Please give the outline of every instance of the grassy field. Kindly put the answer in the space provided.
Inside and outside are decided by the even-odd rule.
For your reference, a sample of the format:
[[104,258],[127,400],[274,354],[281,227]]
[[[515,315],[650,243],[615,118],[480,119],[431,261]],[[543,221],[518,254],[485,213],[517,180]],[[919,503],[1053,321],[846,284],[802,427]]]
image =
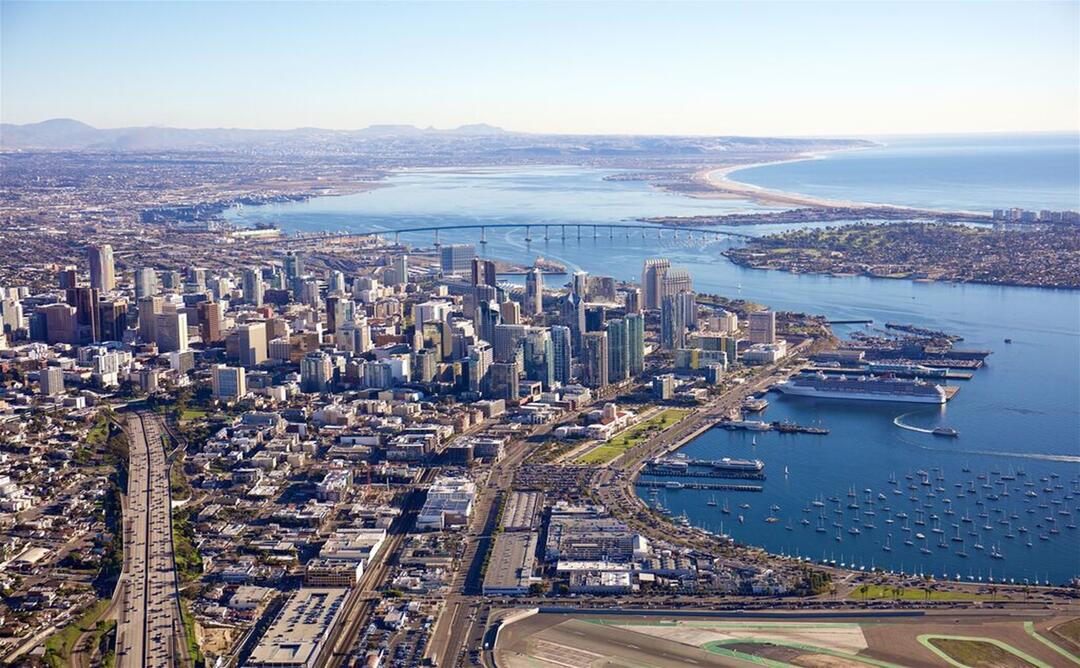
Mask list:
[[689,414],[690,410],[674,409],[667,409],[650,419],[625,430],[607,442],[591,450],[577,459],[577,463],[587,464],[606,463],[623,454],[652,435],[660,432],[674,424]]
[[182,411],[180,418],[182,420],[190,420],[202,418],[207,416],[208,412],[204,410],[194,409],[186,409]]
[[960,664],[974,668],[1025,668],[1033,665],[1019,657],[993,644],[977,640],[937,638],[933,638],[928,641],[938,649]]
[[100,599],[90,606],[75,620],[55,633],[46,640],[46,661],[52,666],[67,666],[76,642],[81,634],[85,631],[91,631],[96,629],[99,618],[109,606],[110,599]]
[[953,600],[991,600],[991,595],[972,592],[938,591],[932,590],[927,591],[919,588],[895,588],[878,585],[862,585],[851,592],[849,598],[855,600],[915,600],[919,601],[928,600],[936,601]]

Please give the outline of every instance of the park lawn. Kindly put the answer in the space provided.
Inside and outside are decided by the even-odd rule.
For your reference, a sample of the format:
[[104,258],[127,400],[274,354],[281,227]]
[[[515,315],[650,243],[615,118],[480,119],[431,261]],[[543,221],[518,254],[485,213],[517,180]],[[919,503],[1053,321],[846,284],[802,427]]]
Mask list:
[[188,408],[183,410],[180,417],[181,420],[190,420],[202,418],[207,416],[207,411],[198,409],[192,409]]
[[623,431],[605,443],[591,450],[577,459],[577,463],[588,464],[609,462],[628,451],[645,440],[653,433],[659,433],[682,419],[692,411],[681,409],[668,409],[650,419]]
[[110,603],[110,599],[100,599],[91,605],[76,619],[49,637],[46,641],[46,661],[52,666],[67,666],[75,645],[80,635],[85,631],[95,630],[98,619],[106,610]]
[[917,588],[900,588],[898,598],[892,587],[877,585],[863,585],[852,591],[849,598],[853,600],[902,600],[915,601],[932,600],[936,601],[951,600],[991,600],[991,595],[972,592],[938,591],[930,589],[929,598],[923,589]]

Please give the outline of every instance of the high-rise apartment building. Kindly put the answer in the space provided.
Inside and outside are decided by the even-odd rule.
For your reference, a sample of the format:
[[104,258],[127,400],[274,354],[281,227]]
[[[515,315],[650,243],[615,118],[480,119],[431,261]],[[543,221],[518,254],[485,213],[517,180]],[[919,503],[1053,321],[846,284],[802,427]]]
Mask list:
[[644,334],[645,330],[644,317],[641,313],[631,313],[626,316],[628,363],[628,372],[630,376],[635,377],[641,374],[644,370]]
[[608,369],[609,354],[607,336],[606,332],[587,332],[582,335],[582,383],[588,387],[595,388],[603,388],[609,384]]
[[261,268],[255,267],[244,270],[242,286],[243,295],[246,302],[257,307],[262,306],[264,298],[264,288]]
[[616,319],[606,322],[605,329],[608,339],[608,380],[612,383],[617,383],[626,380],[629,376],[629,347],[627,323],[625,319]]
[[776,312],[769,310],[752,312],[749,316],[749,336],[751,344],[771,344],[776,342]]
[[159,352],[185,352],[188,348],[187,313],[168,307],[162,313],[155,315],[155,339]]
[[553,371],[555,381],[563,385],[570,384],[572,376],[572,333],[569,327],[558,325],[551,327],[551,334],[553,353]]
[[319,349],[305,354],[301,361],[300,368],[301,379],[300,384],[302,392],[325,392],[329,390],[333,379],[333,370],[330,355]]
[[55,396],[64,392],[64,374],[62,368],[54,366],[50,366],[39,371],[39,386],[41,394],[47,396]]
[[554,350],[552,335],[548,330],[540,328],[533,328],[528,331],[524,343],[524,370],[527,379],[541,381],[545,391],[549,391],[555,385]]

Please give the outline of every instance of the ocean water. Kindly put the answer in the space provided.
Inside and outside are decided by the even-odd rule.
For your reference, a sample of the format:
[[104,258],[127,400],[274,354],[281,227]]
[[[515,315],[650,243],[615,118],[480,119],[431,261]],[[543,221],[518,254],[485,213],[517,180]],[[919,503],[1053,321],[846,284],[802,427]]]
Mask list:
[[840,200],[892,204],[945,210],[989,211],[995,208],[1019,207],[1028,209],[1080,210],[1080,134],[1029,135],[986,135],[871,138],[885,145],[879,148],[827,154],[821,159],[762,166],[739,170],[729,175],[732,180],[772,189]]
[[[762,493],[730,495],[731,516],[707,505],[711,492],[685,490],[664,492],[659,499],[676,514],[685,512],[694,524],[729,533],[739,540],[780,552],[898,570],[977,578],[999,577],[1058,582],[1080,574],[1080,537],[1060,510],[1080,516],[1080,494],[1064,499],[1080,470],[1080,292],[792,274],[740,268],[720,255],[733,241],[640,232],[544,242],[534,227],[532,243],[524,242],[525,226],[554,222],[617,223],[639,217],[754,208],[748,202],[693,199],[662,192],[641,183],[603,181],[603,170],[545,168],[410,172],[389,179],[390,187],[358,195],[230,211],[229,216],[238,223],[273,222],[288,230],[377,230],[473,222],[517,223],[522,226],[488,231],[486,255],[526,264],[541,255],[596,274],[638,281],[644,258],[663,256],[690,270],[697,291],[749,299],[781,309],[823,314],[834,319],[874,319],[876,327],[894,321],[941,329],[966,337],[961,346],[992,350],[987,363],[945,408],[859,402],[823,401],[770,394],[765,419],[824,425],[833,431],[825,437],[757,435],[712,430],[684,448],[696,457],[753,456],[764,460],[768,476]],[[952,537],[951,523],[967,510],[979,521],[975,495],[952,499],[954,485],[997,470],[999,476],[1023,469],[1042,497],[1026,504],[1021,490],[992,503],[1019,517],[1012,525],[1016,538],[1006,539],[1007,526],[996,524],[981,537],[984,551],[973,550],[973,537],[963,534],[968,558],[955,555],[956,545],[938,549],[929,522],[923,530],[932,544],[930,556],[904,544],[898,530],[886,531],[883,516],[857,536],[846,533],[852,518],[847,516],[839,543],[830,516],[824,536],[801,524],[802,508],[815,497],[845,496],[850,488],[887,494],[893,514],[904,510],[915,520],[907,496],[892,495],[887,481],[893,471],[906,487],[905,472],[940,470],[948,495],[937,494],[934,501],[947,540]],[[961,431],[958,439],[948,439],[899,429],[892,422],[897,417],[917,426],[949,425]],[[442,242],[477,242],[476,230],[441,232]],[[401,241],[430,247],[432,234],[404,233]],[[1039,541],[1036,524],[1048,532],[1050,515],[1060,532]],[[784,226],[738,227],[739,232],[766,234]],[[780,505],[780,523],[765,523],[771,505]],[[958,515],[945,516],[943,498],[951,498]],[[1032,547],[1016,532],[1027,521]],[[993,543],[1004,558],[989,558]],[[882,550],[890,532],[892,552]],[[750,503],[752,508],[735,511],[738,503]],[[1044,476],[1052,492],[1042,493]]]

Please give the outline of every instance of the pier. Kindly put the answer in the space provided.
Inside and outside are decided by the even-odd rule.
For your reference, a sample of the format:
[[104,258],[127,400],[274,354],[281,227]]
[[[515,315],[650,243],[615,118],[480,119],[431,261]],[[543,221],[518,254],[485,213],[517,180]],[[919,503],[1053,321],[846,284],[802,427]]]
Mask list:
[[722,491],[751,492],[761,492],[764,488],[760,485],[721,483],[693,482],[681,483],[676,487],[671,486],[668,482],[639,480],[635,482],[635,486],[652,489],[680,489]]

